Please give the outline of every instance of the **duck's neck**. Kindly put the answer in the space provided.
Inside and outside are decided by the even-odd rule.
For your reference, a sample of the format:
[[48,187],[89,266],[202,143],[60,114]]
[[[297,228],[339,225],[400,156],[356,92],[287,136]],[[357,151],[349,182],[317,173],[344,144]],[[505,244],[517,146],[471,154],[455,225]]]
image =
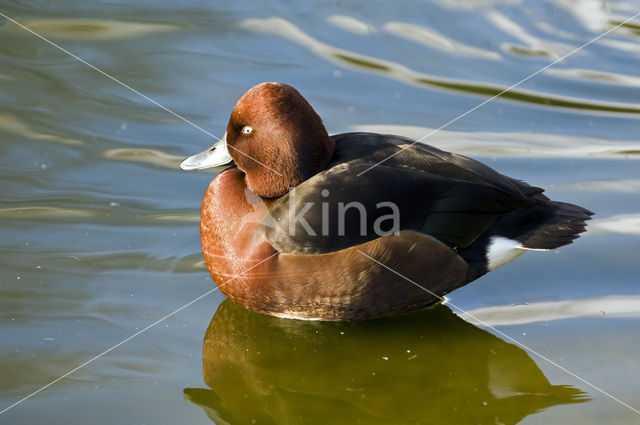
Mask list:
[[262,164],[252,163],[249,170],[244,170],[246,186],[252,191],[263,198],[277,198],[286,194],[293,188],[299,185],[306,180],[324,170],[330,162],[335,151],[335,142],[328,136],[323,140],[315,144],[315,149],[306,149],[302,152],[280,152],[279,155],[274,155],[273,160]]

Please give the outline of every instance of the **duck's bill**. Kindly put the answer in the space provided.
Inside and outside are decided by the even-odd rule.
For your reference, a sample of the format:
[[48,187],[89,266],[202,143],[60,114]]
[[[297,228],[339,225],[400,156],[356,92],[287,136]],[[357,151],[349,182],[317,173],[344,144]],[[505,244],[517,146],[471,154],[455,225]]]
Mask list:
[[204,151],[189,157],[180,163],[180,168],[184,170],[200,170],[228,164],[233,161],[233,160],[228,151],[226,140],[226,132],[224,137],[208,149]]

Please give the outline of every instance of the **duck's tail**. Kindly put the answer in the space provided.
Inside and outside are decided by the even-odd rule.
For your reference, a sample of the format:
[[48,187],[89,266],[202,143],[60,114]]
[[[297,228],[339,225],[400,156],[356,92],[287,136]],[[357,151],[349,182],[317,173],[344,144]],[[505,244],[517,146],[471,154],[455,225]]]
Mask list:
[[534,227],[514,238],[521,243],[523,248],[537,250],[546,250],[555,249],[573,242],[586,228],[586,221],[589,220],[594,213],[586,209],[576,205],[568,203],[552,201],[548,201],[533,208],[532,214],[527,214],[527,216],[534,219],[533,223]]
[[534,196],[539,202],[532,206],[519,209],[504,215],[497,220],[485,234],[472,245],[460,253],[469,265],[469,279],[472,280],[487,272],[503,265],[517,257],[528,250],[552,250],[571,243],[581,235],[586,229],[586,222],[594,213],[586,209],[569,203],[551,201],[542,194],[538,194]]

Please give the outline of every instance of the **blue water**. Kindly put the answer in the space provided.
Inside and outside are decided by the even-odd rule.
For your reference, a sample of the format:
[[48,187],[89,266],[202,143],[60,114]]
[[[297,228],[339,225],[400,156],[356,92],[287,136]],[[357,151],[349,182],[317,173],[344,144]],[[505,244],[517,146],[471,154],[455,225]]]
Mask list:
[[[210,136],[5,19],[0,20],[0,411],[8,407],[214,288],[201,259],[198,226],[200,200],[214,173],[184,173],[177,168],[179,160],[212,144]],[[459,349],[449,357],[440,344],[418,345],[415,334],[398,333],[396,344],[433,353],[416,358],[419,373],[430,376],[445,405],[467,413],[454,417],[460,423],[640,423],[640,415],[530,351],[524,352],[498,330],[636,409],[640,409],[639,327],[640,181],[640,21],[638,17],[423,140],[428,143],[480,159],[501,172],[547,189],[549,197],[581,205],[597,213],[585,236],[558,251],[529,253],[450,295],[451,303],[497,327],[468,328],[455,319],[445,323]],[[216,136],[222,136],[235,101],[250,87],[262,81],[281,81],[295,86],[322,116],[329,133],[364,130],[421,138],[639,12],[639,1],[440,1],[432,2],[258,2],[218,5],[207,2],[3,2],[0,11]],[[377,395],[375,404],[355,402],[338,375],[361,381],[366,375],[345,360],[366,366],[388,356],[364,324],[348,342],[326,340],[342,348],[307,356],[318,369],[307,370],[267,338],[231,339],[263,330],[291,334],[291,348],[310,339],[317,328],[236,313],[227,330],[212,317],[225,297],[215,291],[0,415],[0,423],[245,423],[254,412],[257,423],[434,423],[433,409],[394,408],[404,390],[428,388],[411,379],[414,362],[387,369],[398,389],[365,386],[364,395]],[[515,357],[523,375],[541,373],[551,386],[567,386],[583,393],[581,400],[560,397],[542,407],[525,401],[509,404],[492,379],[479,381],[502,407],[486,415],[483,404],[465,404],[467,378],[451,380],[435,360],[448,357],[463,364],[502,340],[514,354],[494,361],[503,368]],[[223,383],[206,373],[212,354],[202,348],[209,322],[215,341],[226,341],[231,358]],[[253,354],[239,360],[241,345],[271,357],[262,364]],[[323,418],[313,414],[328,398],[334,400]],[[251,409],[243,410],[244,391],[250,391]],[[322,392],[300,384],[321,381]],[[391,341],[395,322],[384,323]]]

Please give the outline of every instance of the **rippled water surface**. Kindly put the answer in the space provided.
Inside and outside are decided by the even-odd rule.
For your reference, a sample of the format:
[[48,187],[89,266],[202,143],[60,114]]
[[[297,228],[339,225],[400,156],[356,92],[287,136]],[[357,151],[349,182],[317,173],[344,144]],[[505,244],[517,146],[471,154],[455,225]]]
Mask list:
[[[333,423],[400,424],[432,423],[615,424],[640,423],[640,359],[640,18],[630,21],[562,60],[564,56],[640,11],[640,1],[580,1],[288,2],[104,2],[2,1],[0,11],[139,92],[134,92],[0,16],[0,411],[0,424],[124,423],[257,424]],[[179,172],[179,159],[208,147],[213,140],[199,128],[221,137],[236,99],[248,88],[261,81],[282,81],[297,87],[322,116],[330,133],[358,130],[388,132],[418,139],[445,125],[424,142],[478,158],[501,172],[545,188],[552,198],[580,204],[597,213],[586,234],[574,244],[554,252],[529,254],[451,294],[451,304],[473,313],[475,320],[446,305],[398,318],[353,324],[306,323],[266,317],[242,310],[215,291],[147,330],[152,324],[214,288],[200,254],[198,219],[201,196],[214,174]],[[22,402],[13,404],[143,329],[140,334]],[[449,122],[539,70],[536,75],[455,121]],[[191,121],[190,125],[140,94]]]

